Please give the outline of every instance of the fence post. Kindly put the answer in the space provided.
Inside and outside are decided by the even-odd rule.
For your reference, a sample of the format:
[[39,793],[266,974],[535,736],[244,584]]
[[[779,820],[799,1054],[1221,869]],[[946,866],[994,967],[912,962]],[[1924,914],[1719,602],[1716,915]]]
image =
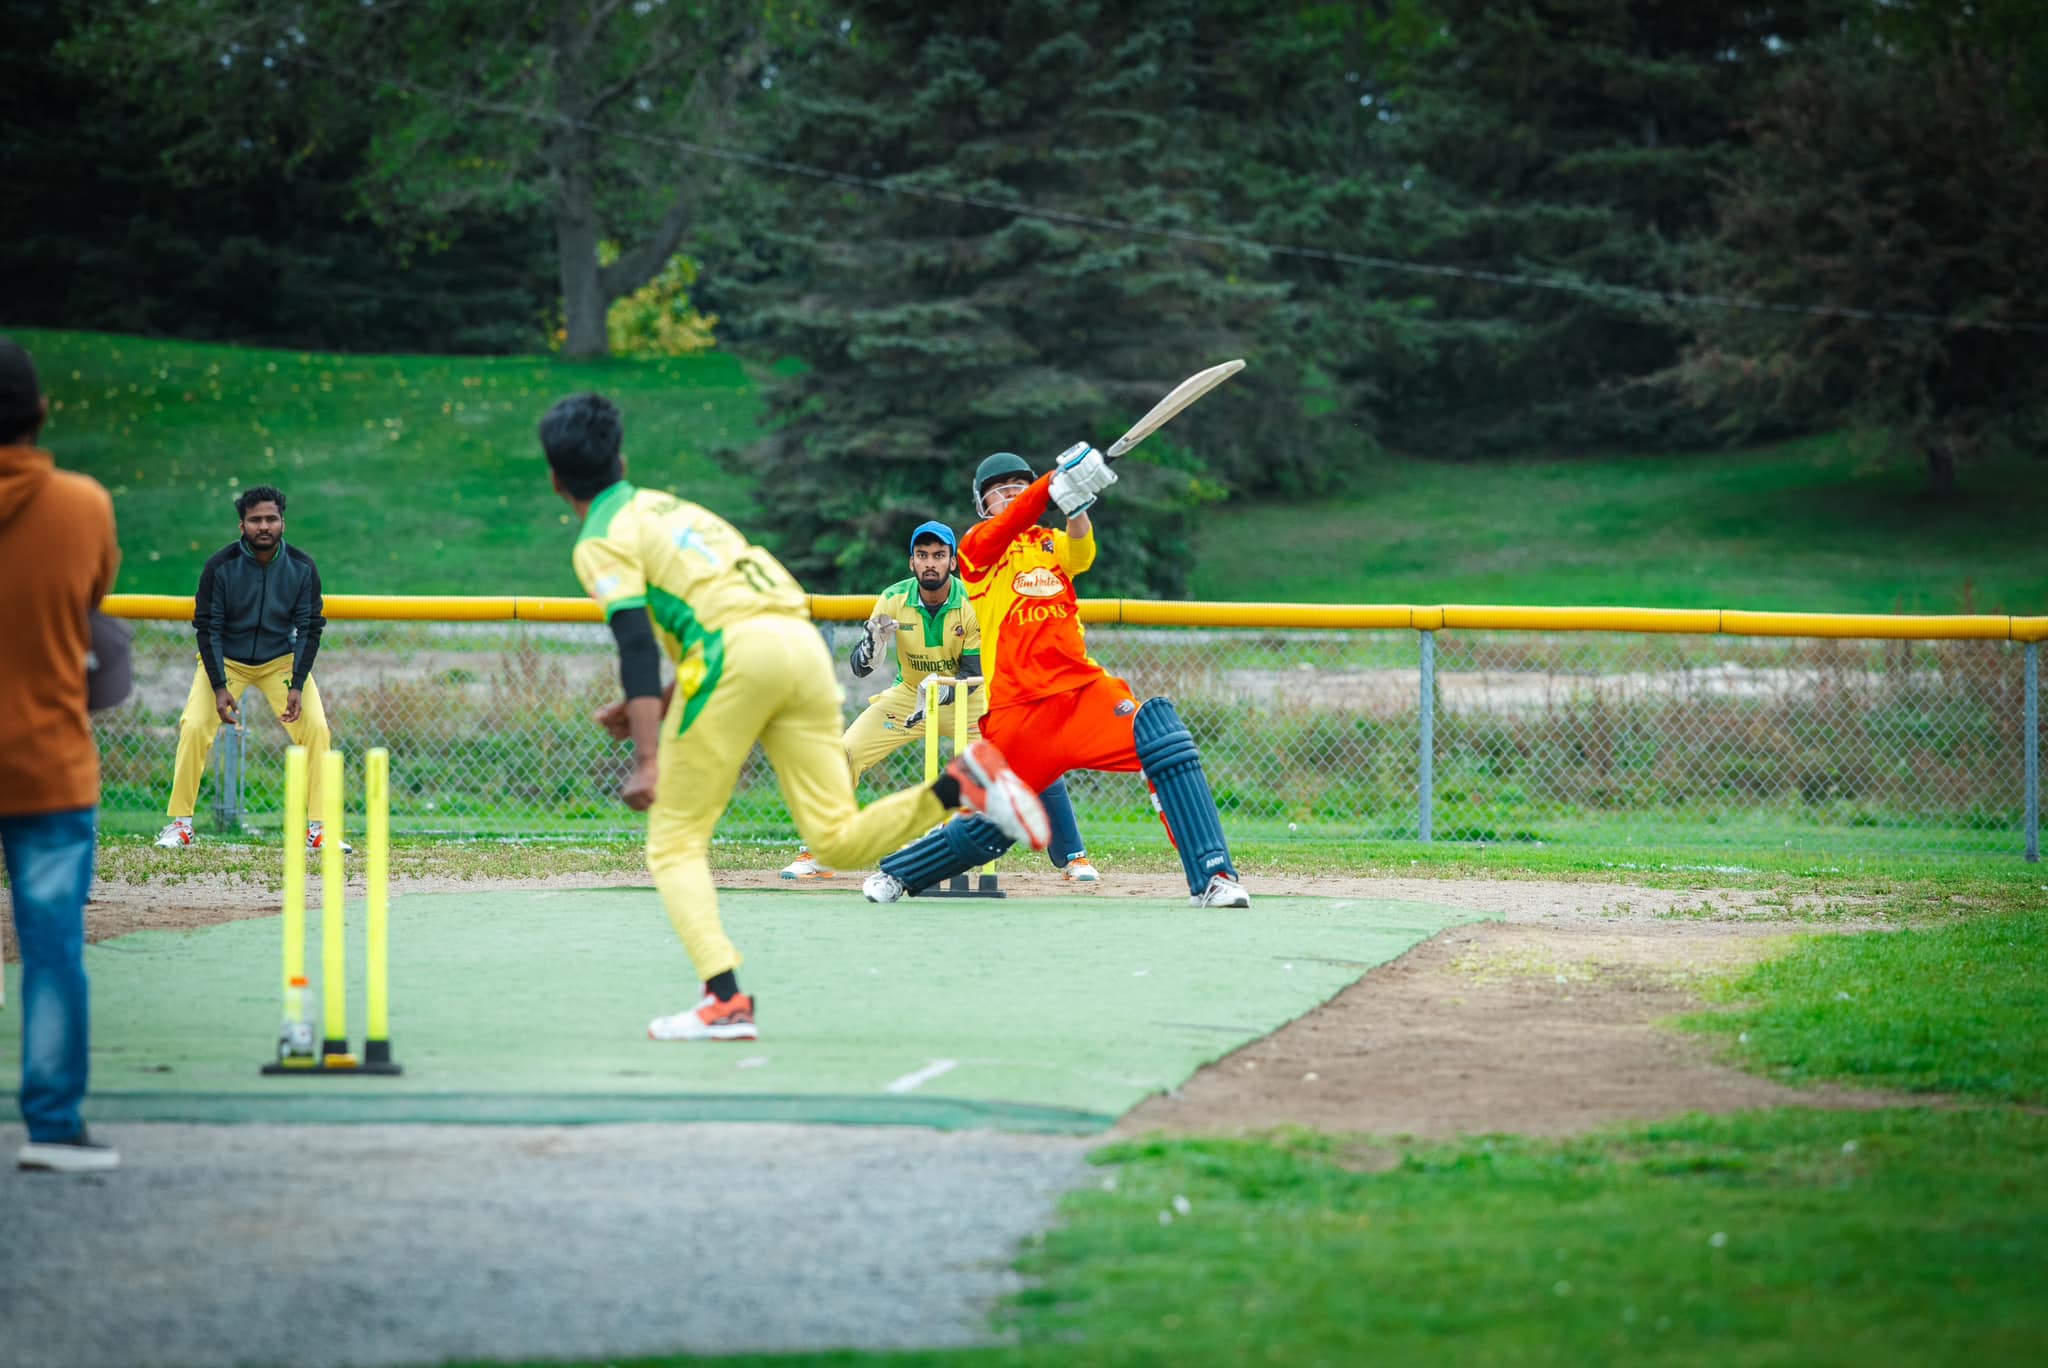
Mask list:
[[1420,840],[1426,843],[1432,841],[1434,722],[1434,691],[1435,659],[1434,632],[1424,629],[1420,634],[1420,715],[1418,828]]
[[2025,647],[2024,668],[2024,737],[2023,741],[2025,778],[2025,859],[2029,862],[2040,862],[2040,775],[2039,642],[2028,642]]

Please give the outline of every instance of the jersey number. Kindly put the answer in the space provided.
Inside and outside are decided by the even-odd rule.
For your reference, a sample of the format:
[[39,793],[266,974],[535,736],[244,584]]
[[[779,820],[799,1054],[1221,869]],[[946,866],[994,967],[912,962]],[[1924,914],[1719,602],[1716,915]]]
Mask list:
[[773,592],[777,586],[771,573],[750,557],[741,557],[734,562],[734,566],[754,590],[761,593]]

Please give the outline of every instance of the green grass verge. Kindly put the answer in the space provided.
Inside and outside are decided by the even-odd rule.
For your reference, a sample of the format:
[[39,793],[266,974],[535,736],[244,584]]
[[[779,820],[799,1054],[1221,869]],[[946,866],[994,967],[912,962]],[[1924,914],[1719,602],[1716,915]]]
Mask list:
[[1842,1079],[1895,1088],[1956,1093],[2038,1105],[2048,1101],[2048,895],[2037,893],[2018,909],[1954,924],[1870,935],[1817,938],[1720,986],[1720,995],[1744,1004],[1742,1011],[1687,1017],[1686,1026],[1728,1036],[1733,1058],[1793,1081]]
[[1828,435],[1745,452],[1608,455],[1581,459],[1441,463],[1389,456],[1358,475],[1353,496],[1316,502],[1251,504],[1205,520],[1197,536],[1192,588],[1196,597],[1241,600],[1602,605],[1856,612],[2048,612],[2048,542],[2026,528],[2048,525],[2048,487],[2039,458],[1985,460],[1964,473],[1960,493],[1945,502],[1925,497],[1921,470],[1866,440]]
[[238,348],[92,334],[25,330],[14,334],[34,355],[54,412],[43,439],[62,465],[95,476],[113,492],[124,555],[119,590],[190,594],[206,556],[236,535],[235,495],[252,484],[275,484],[288,496],[287,537],[314,555],[329,593],[578,594],[568,560],[574,537],[566,508],[549,487],[534,430],[556,397],[596,387],[616,397],[626,414],[628,460],[635,477],[680,490],[742,520],[752,508],[753,480],[705,456],[716,443],[746,440],[756,429],[758,406],[753,386],[731,355],[573,363],[551,357],[463,358],[337,355]]

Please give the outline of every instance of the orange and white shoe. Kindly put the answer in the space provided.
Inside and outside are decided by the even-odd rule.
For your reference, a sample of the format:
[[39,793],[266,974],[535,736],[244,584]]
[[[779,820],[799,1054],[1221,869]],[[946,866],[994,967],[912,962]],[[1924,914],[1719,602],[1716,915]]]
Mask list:
[[1094,883],[1100,881],[1100,874],[1090,860],[1084,855],[1075,858],[1062,867],[1061,874],[1064,881],[1079,883]]
[[754,1000],[749,994],[739,994],[722,1002],[707,990],[696,1006],[687,1011],[653,1019],[648,1026],[649,1038],[660,1041],[737,1041],[759,1039],[754,1016]]
[[[315,851],[322,849],[325,840],[322,823],[315,821],[308,823],[306,834],[306,850]],[[354,847],[343,838],[339,842],[342,853],[353,853]]]
[[1044,852],[1050,841],[1050,825],[1039,798],[1017,777],[998,749],[987,740],[977,740],[951,760],[945,771],[959,782],[962,805],[981,815],[1014,840],[1028,845],[1034,851]]
[[796,859],[780,871],[780,878],[787,880],[806,880],[828,879],[834,877],[835,871],[817,861],[807,847],[801,848]]
[[195,839],[190,817],[172,818],[160,832],[154,843],[157,847],[171,849],[184,848],[194,843]]

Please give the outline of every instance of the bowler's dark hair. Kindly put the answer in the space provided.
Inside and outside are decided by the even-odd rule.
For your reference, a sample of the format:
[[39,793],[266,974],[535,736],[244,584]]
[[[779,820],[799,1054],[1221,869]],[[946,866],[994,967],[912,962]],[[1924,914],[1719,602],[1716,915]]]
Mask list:
[[0,337],[0,443],[11,444],[26,438],[38,428],[42,417],[38,378],[29,352],[10,338]]
[[553,406],[539,424],[539,437],[550,467],[568,494],[579,500],[589,500],[624,477],[620,456],[624,431],[619,409],[600,393],[588,392],[565,397]]
[[267,485],[257,485],[249,488],[237,497],[235,504],[238,517],[246,517],[250,509],[261,502],[275,502],[280,517],[284,514],[286,507],[285,495],[277,488]]

